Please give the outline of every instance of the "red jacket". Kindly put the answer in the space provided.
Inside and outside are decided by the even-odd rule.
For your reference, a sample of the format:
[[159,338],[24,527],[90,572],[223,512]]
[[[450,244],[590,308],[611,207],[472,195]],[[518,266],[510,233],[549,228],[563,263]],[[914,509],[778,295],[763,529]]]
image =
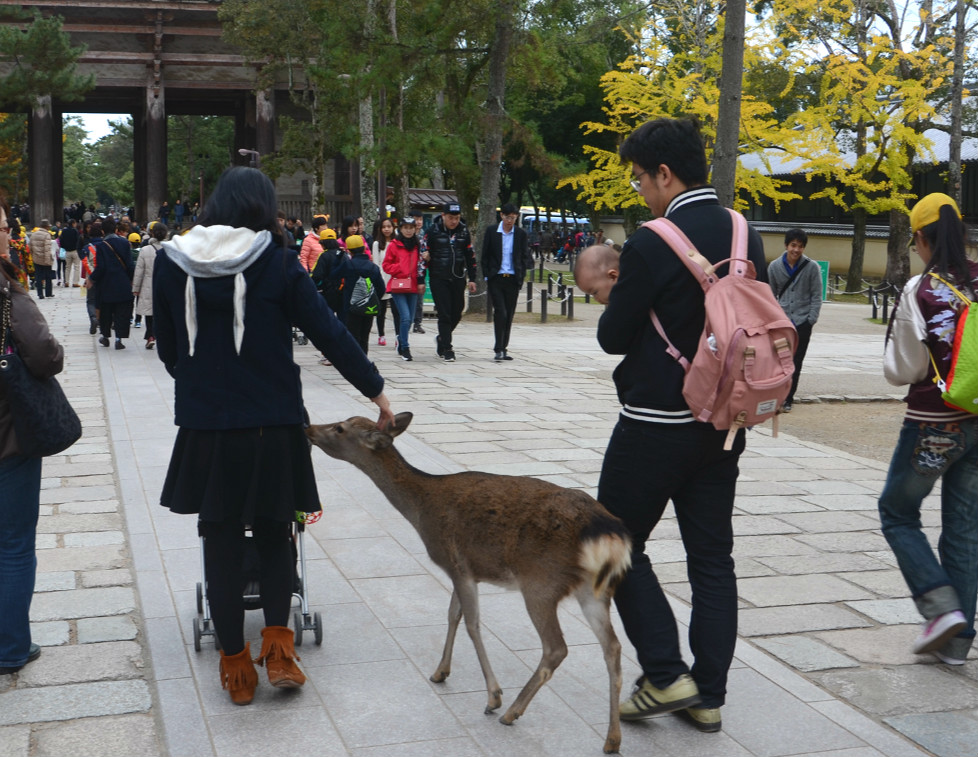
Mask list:
[[394,279],[409,279],[411,283],[408,288],[395,290],[401,293],[417,293],[417,279],[419,248],[408,250],[400,239],[395,238],[389,242],[386,248],[383,263],[383,271],[391,275],[391,279],[386,287],[388,292],[394,291],[391,286]]

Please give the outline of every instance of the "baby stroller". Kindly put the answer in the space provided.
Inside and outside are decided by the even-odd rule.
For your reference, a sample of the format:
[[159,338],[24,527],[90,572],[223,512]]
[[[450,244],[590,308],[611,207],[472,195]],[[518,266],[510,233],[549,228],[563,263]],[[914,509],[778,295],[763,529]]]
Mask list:
[[[313,630],[315,643],[321,645],[323,638],[323,626],[320,612],[310,614],[306,594],[307,578],[304,545],[304,531],[306,526],[318,520],[322,512],[296,514],[304,517],[304,521],[293,521],[291,531],[290,540],[296,567],[294,582],[293,599],[298,600],[299,608],[294,612],[293,619],[296,646],[302,645],[304,631]],[[196,584],[196,600],[198,617],[193,619],[194,651],[201,651],[201,641],[204,636],[213,636],[216,648],[220,648],[220,642],[213,627],[207,596],[205,559],[204,554],[204,536],[200,534],[201,581]],[[253,545],[249,529],[246,533],[245,563],[244,567],[246,578],[244,593],[245,610],[261,608],[258,555]]]

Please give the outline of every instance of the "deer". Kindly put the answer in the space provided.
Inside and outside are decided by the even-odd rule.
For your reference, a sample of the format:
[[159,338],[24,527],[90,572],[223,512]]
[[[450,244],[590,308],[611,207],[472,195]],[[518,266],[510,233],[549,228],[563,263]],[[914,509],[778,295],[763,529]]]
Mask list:
[[362,417],[307,428],[308,439],[331,457],[351,463],[367,475],[417,531],[432,561],[447,573],[453,586],[448,613],[448,630],[441,659],[430,680],[438,684],[449,678],[456,631],[462,618],[477,655],[488,690],[487,716],[502,706],[502,691],[489,663],[480,630],[478,583],[485,582],[519,590],[542,643],[541,661],[513,703],[498,720],[511,726],[568,654],[556,608],[563,599],[573,594],[601,646],[609,677],[610,711],[604,753],[618,753],[621,741],[619,702],[621,687],[621,647],[611,623],[610,602],[615,589],[630,567],[632,539],[624,524],[587,493],[527,476],[511,476],[472,471],[441,475],[427,473],[410,465],[393,445],[393,439],[407,429],[414,414],[405,412],[396,415],[393,425],[382,431],[372,420]]

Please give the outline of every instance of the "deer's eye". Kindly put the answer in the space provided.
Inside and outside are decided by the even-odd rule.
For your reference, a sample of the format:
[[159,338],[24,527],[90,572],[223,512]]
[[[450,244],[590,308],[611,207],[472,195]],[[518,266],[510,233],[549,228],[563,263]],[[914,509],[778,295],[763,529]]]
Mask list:
[[338,425],[336,428],[336,432],[342,434],[344,431],[343,427]]

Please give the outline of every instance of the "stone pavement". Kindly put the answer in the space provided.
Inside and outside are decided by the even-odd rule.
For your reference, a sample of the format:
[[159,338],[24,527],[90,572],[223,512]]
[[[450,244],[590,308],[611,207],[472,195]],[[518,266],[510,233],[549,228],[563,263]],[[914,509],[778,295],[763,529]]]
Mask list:
[[[321,756],[599,755],[606,722],[606,678],[599,648],[576,608],[565,604],[560,613],[570,650],[566,661],[513,728],[483,714],[485,691],[470,641],[460,633],[453,675],[442,685],[427,681],[440,655],[450,589],[411,528],[358,470],[312,451],[326,516],[306,532],[309,605],[324,616],[325,640],[318,648],[307,631],[300,653],[310,682],[296,693],[273,690],[264,682],[252,706],[235,708],[218,684],[216,652],[210,639],[195,653],[191,631],[200,561],[194,520],[166,512],[157,504],[173,438],[171,382],[154,353],[143,349],[136,329],[126,351],[105,350],[89,336],[82,298],[58,289],[55,300],[40,303],[67,352],[63,384],[84,419],[85,435],[67,454],[45,460],[32,631],[45,653],[17,675],[0,677],[0,757],[97,756],[237,757],[304,750]],[[955,670],[908,652],[919,621],[879,529],[874,508],[886,466],[760,428],[750,433],[734,517],[742,627],[720,734],[703,735],[672,715],[624,726],[622,753],[698,757],[978,755],[978,661]],[[397,444],[415,465],[432,473],[471,469],[536,476],[593,492],[618,406],[609,374],[618,360],[599,351],[593,325],[602,307],[577,305],[578,322],[517,323],[508,364],[491,361],[491,325],[469,319],[459,327],[454,365],[436,360],[432,334],[412,337],[413,364],[398,360],[392,347],[371,347],[395,409],[413,411],[414,423]],[[900,396],[878,378],[883,329],[865,322],[867,308],[828,304],[802,379],[801,399],[891,399]],[[482,604],[486,645],[509,703],[538,660],[538,641],[517,594],[485,586]],[[308,346],[296,348],[307,406],[315,423],[374,411]],[[681,622],[687,621],[689,592],[675,520],[667,517],[648,546]],[[247,637],[259,641],[260,612],[248,612]],[[932,496],[924,519],[933,535],[938,518],[937,501]],[[880,401],[880,411],[893,413],[895,440],[900,406]],[[638,673],[625,641],[625,680]],[[796,406],[796,413],[818,411],[812,404]]]

